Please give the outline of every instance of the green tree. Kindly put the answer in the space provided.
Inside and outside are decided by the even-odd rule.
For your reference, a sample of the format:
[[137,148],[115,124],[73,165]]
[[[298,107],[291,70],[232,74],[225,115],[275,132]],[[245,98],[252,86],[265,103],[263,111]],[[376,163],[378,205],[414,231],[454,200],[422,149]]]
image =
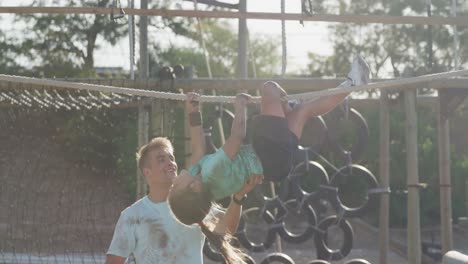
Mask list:
[[[18,64],[15,54],[19,54],[19,50],[16,44],[15,46],[16,41],[14,37],[7,35],[4,31],[0,31],[0,49],[2,54],[0,57],[0,72],[4,74],[12,74],[16,75],[21,74],[22,67]],[[0,16],[0,23],[2,23],[2,19]]]
[[[237,66],[237,49],[238,43],[237,34],[229,23],[225,20],[213,20],[203,19],[202,23],[204,32],[203,36],[208,54],[209,54],[211,70],[214,77],[235,77]],[[197,29],[197,23],[194,19],[188,28],[187,26],[184,31],[179,31],[180,35],[186,39],[186,45],[182,46],[172,45],[167,48],[162,48],[158,43],[154,44],[153,63],[157,62],[161,65],[189,64],[194,66],[199,77],[208,77],[208,73],[202,48],[200,35]],[[251,57],[254,63],[257,77],[271,76],[274,71],[274,66],[279,61],[278,44],[274,40],[269,38],[251,37],[250,41]],[[253,72],[252,63],[249,63],[249,76],[253,76]],[[154,71],[160,68],[158,65]]]
[[[358,53],[367,58],[372,68],[375,77],[398,77],[404,74],[409,75],[418,75],[433,72],[445,71],[454,68],[453,53],[453,40],[452,27],[446,26],[391,25],[370,24],[366,25],[346,24],[342,23],[329,26],[331,33],[330,38],[334,46],[334,55],[329,57],[322,57],[313,53],[309,54],[310,63],[304,72],[316,76],[344,75],[353,56]],[[359,0],[353,1],[337,0],[330,0],[321,2],[322,11],[328,13],[337,12],[329,6],[338,7],[338,14],[354,14],[391,15],[395,16],[410,15],[427,16],[427,10],[426,1],[419,0],[403,1],[375,1]],[[433,16],[450,16],[450,4],[441,0],[433,0],[431,11]],[[464,45],[460,45],[460,52],[461,63],[466,63],[468,48]],[[460,30],[460,43],[464,43],[468,37],[466,31]],[[432,44],[432,66],[429,62],[429,44]],[[465,10],[460,10],[459,15],[467,14]]]
[[[32,64],[25,66],[31,76],[58,77],[87,76],[94,74],[94,51],[99,48],[98,39],[102,38],[104,42],[113,45],[117,43],[127,32],[127,23],[121,24],[111,20],[109,16],[97,15],[68,14],[48,15],[43,15],[27,14],[25,15],[17,15],[14,22],[18,25],[25,25],[19,34],[23,37],[18,40],[18,50],[13,53],[18,52],[28,59]],[[107,7],[113,2],[109,0],[89,1],[81,0],[79,1],[68,1],[65,6]],[[44,1],[33,1],[32,6],[39,6],[44,5]]]

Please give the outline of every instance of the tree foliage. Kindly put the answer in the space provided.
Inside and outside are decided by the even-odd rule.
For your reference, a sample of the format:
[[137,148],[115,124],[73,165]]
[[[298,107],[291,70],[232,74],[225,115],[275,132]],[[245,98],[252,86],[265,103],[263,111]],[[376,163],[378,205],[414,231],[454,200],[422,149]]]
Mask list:
[[[2,44],[15,45],[15,49],[9,50],[13,57],[19,54],[27,60],[29,65],[23,65],[23,72],[27,75],[49,77],[62,77],[85,76],[94,75],[94,53],[101,43],[107,43],[114,46],[127,32],[126,24],[120,24],[113,21],[107,16],[98,15],[64,14],[49,15],[45,14],[25,14],[16,16],[14,22],[18,27],[20,37],[11,37],[2,41]],[[89,1],[83,0],[77,1],[72,0],[67,2],[66,6],[108,7],[113,2],[109,0]],[[33,1],[32,6],[44,6],[44,1]]]
[[[370,63],[375,77],[398,77],[403,75],[412,76],[435,72],[446,71],[454,68],[453,45],[453,28],[449,26],[392,25],[370,24],[366,25],[346,24],[335,24],[328,27],[331,31],[330,38],[334,46],[334,55],[329,57],[323,57],[313,53],[309,54],[310,62],[305,72],[316,76],[345,75],[349,64],[355,54],[362,54]],[[323,11],[329,13],[373,15],[384,15],[401,16],[406,15],[427,16],[427,1],[420,0],[400,1],[386,0],[378,1],[358,0],[354,1],[336,0],[326,0],[319,3]],[[439,0],[432,0],[431,15],[445,17],[450,16],[450,2]],[[466,63],[468,50],[467,45],[459,45],[459,52],[462,63]],[[466,42],[468,34],[462,27],[460,31],[460,43]],[[466,11],[461,10],[458,15],[463,15]],[[339,7],[334,9],[329,7]]]
[[[226,21],[203,20],[204,35],[203,36],[206,47],[206,51],[209,55],[210,66],[213,77],[235,77],[236,73],[238,57],[237,52],[238,43],[237,34]],[[166,49],[156,48],[153,50],[158,50],[158,57],[155,59],[161,63],[172,65],[177,64],[192,64],[196,69],[198,77],[208,77],[207,64],[206,66],[200,35],[196,28],[196,21],[183,36],[188,40],[189,45],[184,47],[172,45]],[[257,77],[266,76],[271,76],[274,71],[274,66],[278,63],[279,59],[277,48],[277,43],[271,39],[255,37],[250,40],[250,53],[256,56],[250,56],[249,71],[249,76],[254,76],[253,67],[254,65]]]

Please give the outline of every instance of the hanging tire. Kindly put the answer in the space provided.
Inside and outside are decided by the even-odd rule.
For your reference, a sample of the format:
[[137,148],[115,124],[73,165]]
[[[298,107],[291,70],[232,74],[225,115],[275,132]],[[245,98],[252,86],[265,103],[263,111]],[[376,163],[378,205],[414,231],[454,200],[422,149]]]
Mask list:
[[[328,196],[330,202],[338,214],[342,215],[345,217],[357,217],[365,215],[369,210],[377,205],[377,200],[378,196],[377,193],[370,193],[369,190],[375,189],[378,187],[378,183],[374,175],[366,168],[360,165],[353,165],[341,168],[332,178],[330,182],[330,187],[334,188],[334,190],[330,190]],[[356,176],[363,179],[363,181],[367,186],[367,192],[364,198],[364,202],[357,206],[352,207],[345,201],[340,198],[341,191],[345,188],[350,188],[348,178],[352,176]]]
[[[299,145],[309,148],[308,153],[309,151],[309,160],[314,160],[317,158],[317,154],[321,151],[327,141],[328,135],[327,137],[328,128],[322,116],[318,116],[308,120],[305,124],[303,130],[302,136],[299,140]],[[296,158],[296,163],[303,162],[300,158]],[[302,155],[295,155],[303,158],[303,152]]]
[[345,112],[342,108],[338,108],[332,112],[328,115],[334,120],[330,120],[327,122],[328,126],[328,140],[331,151],[344,161],[347,162],[348,160],[348,155],[350,155],[353,162],[357,162],[362,155],[366,148],[369,138],[369,130],[368,125],[364,117],[356,110],[352,108],[349,109],[348,116],[349,119],[357,129],[356,133],[357,137],[357,141],[347,150],[340,142],[339,133],[338,133],[341,129],[339,124],[343,121],[346,116]]
[[[299,244],[304,242],[310,239],[314,235],[315,227],[317,224],[317,218],[314,210],[309,204],[305,203],[302,206],[302,208],[298,208],[300,205],[297,200],[290,200],[285,203],[287,210],[286,216],[282,222],[281,226],[278,231],[278,234],[286,241],[292,243]],[[292,212],[298,210],[304,210],[307,223],[307,228],[303,232],[299,233],[295,233],[287,229],[286,223],[288,215]]]
[[215,145],[213,141],[212,134],[212,127],[206,127],[208,128],[204,128],[204,131],[206,154],[211,154],[216,152],[217,151],[217,147]]
[[[308,162],[303,162],[299,164],[294,168],[291,179],[291,186],[292,192],[296,199],[301,200],[306,199],[308,203],[312,203],[317,201],[321,198],[325,198],[326,194],[320,186],[329,185],[329,177],[326,171],[320,163],[313,161]],[[301,184],[304,179],[313,179],[311,180],[319,179],[319,182],[314,185],[318,185],[311,191],[307,191],[303,189]]]
[[[318,254],[318,258],[326,260],[340,260],[346,257],[350,252],[352,248],[353,244],[353,231],[352,227],[348,221],[343,218],[338,223],[339,217],[335,216],[330,216],[324,219],[319,223],[318,228],[319,231],[315,233],[314,239]],[[332,225],[337,225],[342,231],[344,235],[344,240],[340,249],[332,249],[328,246],[327,239],[327,231]]]
[[344,263],[347,264],[371,264],[370,262],[364,259],[353,259],[349,260],[346,262]]
[[213,261],[220,262],[224,262],[224,258],[221,253],[220,253],[216,251],[212,248],[208,239],[205,239],[205,242],[203,248],[203,254],[209,259]]
[[287,210],[284,203],[277,195],[275,198],[266,200],[262,210],[263,212],[262,217],[267,224],[280,223],[282,222],[287,213]]
[[295,263],[292,258],[285,254],[276,252],[277,253],[271,253],[266,256],[260,263],[263,264],[276,263],[289,264],[293,264]]
[[308,264],[331,264],[331,263],[325,260],[317,259],[318,260],[313,260],[307,263]]
[[[266,237],[263,242],[257,243],[252,241],[247,234],[246,225],[246,218],[248,218],[248,214],[253,212],[258,214],[261,213],[261,209],[257,207],[253,207],[244,211],[239,222],[238,230],[235,235],[241,245],[249,251],[254,252],[262,252],[270,248],[274,244],[278,227],[274,225],[269,226]],[[270,217],[270,221],[274,222],[275,217],[267,212],[267,213],[263,215],[259,215],[260,218],[267,216]]]
[[[217,148],[216,149],[221,147],[221,143],[215,140],[219,135],[218,126],[215,126],[215,121],[220,118],[223,125],[223,133],[226,131],[230,131],[231,125],[234,119],[234,114],[230,111],[229,110],[224,108],[220,109],[217,106],[216,108],[213,112],[209,114],[209,116],[203,126],[211,131],[213,145]],[[225,127],[228,127],[228,130],[225,129]]]
[[244,261],[247,263],[245,264],[256,264],[255,260],[249,255],[246,255],[245,259],[244,257]]

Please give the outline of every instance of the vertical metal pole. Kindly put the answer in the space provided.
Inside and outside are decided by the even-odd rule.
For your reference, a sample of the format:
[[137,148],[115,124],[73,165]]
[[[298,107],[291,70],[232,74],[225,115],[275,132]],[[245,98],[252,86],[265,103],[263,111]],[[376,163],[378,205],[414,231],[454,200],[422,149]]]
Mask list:
[[[389,173],[390,153],[389,149],[390,135],[388,93],[381,89],[380,102],[379,135],[379,160],[380,182],[381,188],[388,188],[390,185]],[[379,238],[380,264],[388,264],[389,237],[389,193],[383,193],[380,198],[379,232]]]
[[419,188],[417,187],[419,183],[418,166],[418,155],[417,132],[416,94],[416,91],[413,89],[404,91],[405,99],[406,123],[406,134],[407,168],[408,203],[407,214],[407,245],[408,263],[417,264],[421,263],[421,246],[420,223]]

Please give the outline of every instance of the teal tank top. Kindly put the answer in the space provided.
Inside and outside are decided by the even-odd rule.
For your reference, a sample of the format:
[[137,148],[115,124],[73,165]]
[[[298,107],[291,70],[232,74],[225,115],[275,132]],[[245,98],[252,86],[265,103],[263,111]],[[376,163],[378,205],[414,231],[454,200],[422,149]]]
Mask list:
[[218,149],[215,153],[206,155],[196,164],[189,169],[189,172],[194,176],[198,175],[201,171],[202,180],[203,184],[208,186],[213,196],[214,200],[218,200],[231,195],[239,191],[243,186],[245,181],[253,174],[263,174],[263,169],[261,164],[251,145],[243,145],[235,156],[233,160],[228,157],[222,148]]

